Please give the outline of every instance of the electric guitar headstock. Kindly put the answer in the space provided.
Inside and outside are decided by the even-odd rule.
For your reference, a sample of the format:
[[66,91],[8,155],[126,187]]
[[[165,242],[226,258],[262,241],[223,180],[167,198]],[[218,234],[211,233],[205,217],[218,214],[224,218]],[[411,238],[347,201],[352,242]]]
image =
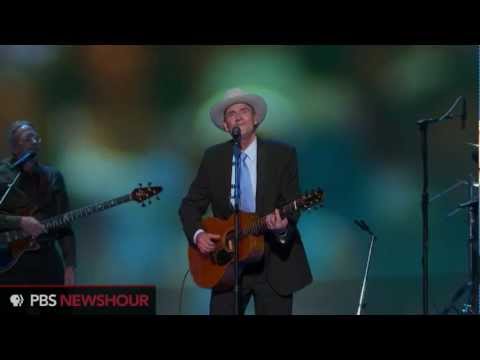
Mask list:
[[135,189],[131,192],[130,197],[135,201],[139,203],[144,207],[146,206],[144,202],[148,200],[148,205],[152,204],[150,199],[155,196],[158,201],[159,199],[158,194],[164,189],[160,186],[151,186],[151,182],[150,181],[146,187],[142,186],[142,183],[139,183],[139,187]]

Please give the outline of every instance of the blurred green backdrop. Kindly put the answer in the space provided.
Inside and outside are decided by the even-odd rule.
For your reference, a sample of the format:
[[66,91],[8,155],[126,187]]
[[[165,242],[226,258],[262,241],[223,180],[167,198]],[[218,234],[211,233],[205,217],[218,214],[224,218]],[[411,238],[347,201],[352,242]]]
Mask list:
[[[262,94],[269,104],[269,113],[260,130],[261,136],[274,138],[296,146],[299,154],[301,186],[304,190],[319,186],[326,191],[326,208],[302,215],[300,227],[315,280],[314,284],[297,294],[294,307],[295,314],[353,314],[356,310],[369,243],[366,235],[353,225],[353,219],[365,219],[379,237],[372,261],[367,292],[367,314],[404,314],[421,313],[421,185],[420,137],[415,120],[443,114],[458,96],[463,95],[469,100],[467,130],[461,131],[459,121],[446,122],[430,130],[430,192],[432,196],[474,172],[475,166],[467,142],[478,143],[476,47],[472,46],[0,46],[0,123],[3,134],[11,120],[28,119],[37,125],[44,140],[42,159],[63,171],[70,194],[72,209],[128,193],[140,183],[151,182],[165,187],[160,200],[145,208],[130,203],[76,222],[74,226],[78,242],[78,283],[83,284],[155,284],[158,289],[158,314],[177,314],[181,281],[187,268],[187,246],[177,214],[179,205],[195,175],[204,148],[228,138],[209,121],[208,109],[228,88],[239,87]],[[463,186],[431,204],[430,252],[431,312],[440,312],[448,303],[454,292],[468,280],[467,237],[467,214],[463,211],[447,219],[447,214],[460,203],[468,200],[468,188]],[[188,277],[183,298],[183,314],[208,314],[209,291],[197,288]],[[2,154],[8,155],[6,144],[2,142]]]

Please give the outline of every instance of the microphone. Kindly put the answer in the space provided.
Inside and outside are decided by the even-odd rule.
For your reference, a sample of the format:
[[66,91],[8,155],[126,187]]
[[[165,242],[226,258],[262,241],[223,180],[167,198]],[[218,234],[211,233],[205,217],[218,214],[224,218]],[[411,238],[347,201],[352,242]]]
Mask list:
[[24,164],[32,159],[36,156],[36,153],[34,152],[29,151],[20,156],[17,160],[16,162],[10,165],[10,169],[14,169],[21,168]]
[[231,134],[235,142],[238,142],[240,139],[241,135],[241,131],[239,127],[234,127],[232,130]]
[[465,129],[466,123],[467,112],[466,107],[466,101],[465,97],[462,97],[463,100],[462,105],[462,113],[461,117],[462,125],[462,129]]
[[354,223],[362,230],[370,234],[370,235],[374,235],[373,233],[368,226],[365,221],[361,220],[362,221],[355,220]]

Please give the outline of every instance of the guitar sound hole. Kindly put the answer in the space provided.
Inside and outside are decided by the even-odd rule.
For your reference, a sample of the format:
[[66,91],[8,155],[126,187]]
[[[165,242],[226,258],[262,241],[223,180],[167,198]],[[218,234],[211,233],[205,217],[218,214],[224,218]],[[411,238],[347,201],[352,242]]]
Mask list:
[[233,254],[223,249],[218,251],[214,254],[215,259],[214,260],[214,261],[216,264],[222,266],[227,264],[232,258]]
[[234,255],[233,250],[234,252],[233,245],[233,236],[234,236],[233,232],[229,232],[226,236],[224,247],[216,251],[212,254],[213,258],[213,261],[218,265],[222,266],[228,264],[232,259]]

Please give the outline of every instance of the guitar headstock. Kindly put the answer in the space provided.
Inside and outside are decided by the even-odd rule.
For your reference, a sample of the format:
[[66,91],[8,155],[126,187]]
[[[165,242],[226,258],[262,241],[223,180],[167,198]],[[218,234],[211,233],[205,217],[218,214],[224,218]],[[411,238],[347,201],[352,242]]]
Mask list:
[[137,202],[142,204],[142,207],[145,207],[145,201],[148,200],[148,205],[152,204],[150,199],[155,196],[158,201],[159,199],[158,194],[164,189],[160,186],[151,186],[151,182],[149,182],[147,186],[143,187],[141,182],[138,188],[134,189],[130,194],[132,199]]
[[314,190],[311,190],[303,194],[296,202],[297,207],[302,210],[306,210],[315,209],[322,206],[321,202],[322,203],[324,196],[324,192],[322,189],[318,188]]

